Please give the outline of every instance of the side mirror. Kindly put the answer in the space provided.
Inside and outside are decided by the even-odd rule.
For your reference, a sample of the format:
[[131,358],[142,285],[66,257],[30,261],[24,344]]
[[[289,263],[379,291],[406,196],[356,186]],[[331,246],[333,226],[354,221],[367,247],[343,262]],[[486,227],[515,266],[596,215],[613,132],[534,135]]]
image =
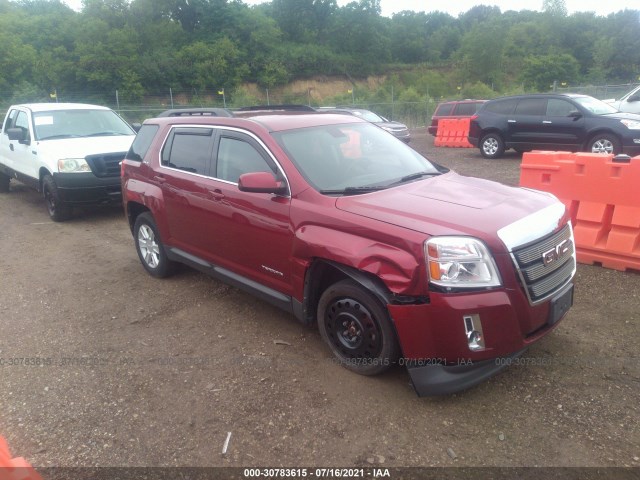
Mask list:
[[28,144],[28,134],[27,130],[19,127],[11,128],[5,130],[10,140],[17,141],[22,144]]
[[135,122],[137,123],[132,123],[131,126],[136,133],[141,129],[142,124]]
[[576,119],[578,119],[582,117],[583,116],[581,112],[577,110],[574,110],[570,112],[568,116],[571,118]]
[[287,189],[283,182],[278,180],[270,172],[252,172],[243,174],[239,177],[238,186],[240,191],[252,193],[267,193],[279,195],[287,194]]

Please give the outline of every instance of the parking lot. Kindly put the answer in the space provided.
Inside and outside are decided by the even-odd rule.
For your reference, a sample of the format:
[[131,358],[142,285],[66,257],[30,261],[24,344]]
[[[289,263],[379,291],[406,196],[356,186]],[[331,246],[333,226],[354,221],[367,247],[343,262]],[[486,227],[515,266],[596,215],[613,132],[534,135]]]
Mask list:
[[[539,466],[640,467],[640,358],[638,348],[640,329],[640,275],[584,265],[578,266],[574,307],[555,331],[528,351],[516,365],[472,390],[448,397],[418,398],[410,385],[407,373],[399,367],[380,377],[359,377],[336,364],[317,331],[297,323],[294,318],[252,297],[187,268],[167,280],[153,279],[140,265],[124,215],[119,208],[80,211],[66,223],[51,223],[40,194],[12,181],[12,193],[0,195],[0,399],[0,429],[16,456],[23,456],[36,467],[61,466]],[[467,175],[483,177],[514,185],[518,183],[520,156],[511,151],[499,160],[484,160],[476,149],[433,148],[432,136],[416,131],[411,145],[430,158]]]

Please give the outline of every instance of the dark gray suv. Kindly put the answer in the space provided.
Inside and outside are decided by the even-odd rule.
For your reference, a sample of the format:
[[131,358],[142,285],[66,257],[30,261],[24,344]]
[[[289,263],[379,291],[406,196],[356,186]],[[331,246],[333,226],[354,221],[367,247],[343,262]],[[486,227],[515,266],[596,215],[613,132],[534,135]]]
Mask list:
[[479,148],[482,155],[486,158],[499,158],[506,149],[512,148],[518,152],[533,150],[583,151],[598,153],[626,153],[632,156],[640,155],[640,115],[620,112],[606,103],[589,96],[573,94],[533,94],[498,98],[485,103],[471,120],[468,140],[471,144]]

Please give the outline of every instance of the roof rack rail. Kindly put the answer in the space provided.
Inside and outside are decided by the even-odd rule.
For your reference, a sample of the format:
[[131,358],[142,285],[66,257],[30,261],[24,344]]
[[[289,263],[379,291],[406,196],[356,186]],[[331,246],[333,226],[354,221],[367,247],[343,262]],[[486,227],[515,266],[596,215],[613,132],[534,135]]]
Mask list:
[[232,117],[233,115],[231,111],[227,109],[221,108],[199,108],[194,108],[170,109],[158,114],[157,118],[163,117],[200,116],[209,116],[228,117]]
[[242,107],[235,110],[238,111],[271,111],[276,110],[283,111],[314,112],[317,110],[312,107],[306,105],[290,104],[283,104],[281,105],[259,105]]

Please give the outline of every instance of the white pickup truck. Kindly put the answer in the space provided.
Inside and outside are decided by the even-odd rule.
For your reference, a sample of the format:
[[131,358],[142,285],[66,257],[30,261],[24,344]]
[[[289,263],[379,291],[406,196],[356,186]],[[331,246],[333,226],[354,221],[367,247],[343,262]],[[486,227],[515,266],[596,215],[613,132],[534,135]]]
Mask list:
[[640,114],[640,85],[621,97],[620,99],[609,99],[603,101],[609,104],[620,111],[630,113]]
[[88,205],[121,201],[120,164],[135,137],[135,130],[115,112],[108,108],[94,105],[66,103],[17,104],[10,107],[5,117],[0,138],[0,192],[9,192],[12,177],[42,192],[51,218],[55,221],[64,221],[70,217],[73,206]]

